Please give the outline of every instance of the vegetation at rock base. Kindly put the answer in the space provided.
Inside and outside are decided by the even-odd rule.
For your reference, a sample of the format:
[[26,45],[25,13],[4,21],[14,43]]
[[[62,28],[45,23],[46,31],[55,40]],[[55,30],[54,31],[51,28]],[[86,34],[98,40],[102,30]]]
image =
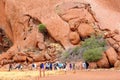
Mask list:
[[86,49],[83,54],[83,59],[86,61],[91,62],[95,62],[101,59],[102,58],[102,54],[106,49],[106,44],[107,46],[105,39],[100,35],[96,36],[92,35],[91,37],[87,39],[82,43],[82,47]]
[[86,39],[83,41],[81,46],[77,46],[73,48],[67,50],[62,53],[60,60],[63,61],[69,61],[73,60],[71,61],[84,60],[90,62],[95,62],[101,59],[102,57],[102,53],[106,50],[107,46],[105,39],[104,40],[103,36],[99,35],[95,36],[96,35],[91,35],[91,37]]
[[102,53],[104,49],[102,47],[98,47],[100,48],[89,49],[85,51],[83,55],[83,59],[86,61],[93,62],[95,62],[101,59],[102,57]]
[[86,49],[79,47],[81,46],[76,46],[76,47],[68,49],[69,50],[64,51],[61,55],[59,59],[61,59],[59,60],[63,62],[68,61],[72,61],[70,60],[75,61],[83,59],[82,58],[83,53],[85,50]]

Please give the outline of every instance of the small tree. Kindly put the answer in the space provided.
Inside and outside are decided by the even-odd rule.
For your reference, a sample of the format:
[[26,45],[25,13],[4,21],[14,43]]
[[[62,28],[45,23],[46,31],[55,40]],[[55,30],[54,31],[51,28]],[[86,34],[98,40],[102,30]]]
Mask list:
[[104,49],[102,47],[98,47],[100,48],[89,49],[84,52],[83,57],[85,61],[91,62],[95,62],[101,59],[102,57],[102,53]]
[[91,37],[87,39],[83,42],[82,47],[86,49],[83,54],[83,59],[86,61],[91,62],[95,62],[101,59],[102,58],[102,54],[105,50],[106,48],[106,44],[107,46],[105,39],[100,35],[97,36],[93,35]]

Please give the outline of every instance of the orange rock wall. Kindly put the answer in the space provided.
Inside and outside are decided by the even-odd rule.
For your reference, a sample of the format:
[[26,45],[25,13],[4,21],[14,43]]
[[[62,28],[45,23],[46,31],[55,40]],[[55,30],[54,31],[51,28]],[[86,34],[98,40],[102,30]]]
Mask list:
[[[0,0],[0,28],[2,28],[6,33],[13,43],[13,46],[7,51],[17,52],[26,48],[34,47],[37,45],[40,49],[44,49],[45,48],[44,37],[41,33],[38,32],[38,24],[42,23],[46,25],[48,32],[53,39],[62,45],[66,49],[70,47],[72,47],[79,43],[81,39],[80,38],[86,37],[95,32],[92,26],[94,23],[94,26],[103,31],[108,31],[111,33],[116,30],[119,32],[120,30],[120,4],[119,6],[120,0]],[[112,38],[118,44],[113,47],[116,48],[117,46],[117,51],[120,51],[120,44],[119,40],[120,34],[117,33],[117,36],[112,36],[108,38]],[[61,9],[57,9],[57,13],[56,11],[56,6],[64,4],[65,3],[69,3],[62,6],[61,5]],[[74,4],[74,2],[80,2],[85,3],[83,4]],[[78,24],[77,22],[81,23],[82,21],[83,20],[84,25]],[[89,9],[87,6],[87,9],[84,4],[89,4]],[[88,21],[87,24],[86,23],[85,21]],[[80,15],[77,13],[80,12]],[[88,24],[89,22],[90,24],[89,26]],[[85,25],[86,25],[86,27],[84,28]],[[84,32],[81,31],[85,30],[84,31]],[[112,41],[108,42],[111,43],[111,42]]]

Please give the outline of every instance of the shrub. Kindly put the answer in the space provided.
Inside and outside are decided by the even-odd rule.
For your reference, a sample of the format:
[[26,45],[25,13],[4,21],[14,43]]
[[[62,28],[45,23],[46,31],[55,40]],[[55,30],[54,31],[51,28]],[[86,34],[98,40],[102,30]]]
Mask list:
[[63,53],[62,52],[61,59],[63,61],[72,61],[70,60],[74,61],[83,60],[90,62],[95,62],[101,59],[102,58],[102,54],[105,49],[106,51],[106,43],[105,39],[101,36],[97,36],[93,35],[89,38],[85,39],[85,40],[82,44],[81,46],[77,46],[73,48],[71,48],[67,50]]
[[60,59],[60,61],[64,62],[65,61],[72,61],[70,60],[75,61],[83,59],[82,58],[82,54],[85,49],[84,49],[79,46],[77,46],[73,48],[70,48],[62,53]]
[[100,48],[88,49],[88,50],[84,52],[83,57],[85,61],[91,62],[95,62],[101,59],[102,57],[102,52],[104,51],[103,47],[98,47]]
[[82,47],[86,49],[83,54],[83,59],[86,61],[91,62],[95,62],[101,59],[102,58],[102,54],[105,49],[106,51],[106,47],[107,45],[105,39],[100,35],[96,36],[92,35],[91,37],[87,39],[83,42]]
[[101,36],[95,36],[93,34],[90,38],[86,39],[85,40],[82,44],[82,47],[85,48],[89,49],[101,47],[105,47],[106,46],[106,42],[104,38]]
[[45,33],[47,32],[46,26],[43,24],[39,24],[39,26],[38,27],[40,32]]

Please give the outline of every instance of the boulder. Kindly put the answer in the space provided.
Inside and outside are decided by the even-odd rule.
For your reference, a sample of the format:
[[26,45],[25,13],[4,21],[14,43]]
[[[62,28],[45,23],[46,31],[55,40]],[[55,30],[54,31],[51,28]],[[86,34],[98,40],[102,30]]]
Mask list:
[[0,61],[0,65],[2,65],[2,66],[6,64],[8,64],[8,60],[6,59],[4,59]]
[[26,53],[20,52],[16,53],[21,56],[27,56]]
[[[86,4],[79,3],[77,4],[73,3],[74,6],[77,6],[78,4],[83,7],[84,8],[73,8],[73,6],[71,6],[71,9],[66,10],[61,17],[63,17],[61,18],[67,22],[73,19],[77,18],[81,19],[85,19],[91,22],[94,22],[95,21],[93,17],[90,12],[86,9],[85,9],[84,5]],[[67,4],[67,3],[66,2],[66,4]],[[69,4],[69,3],[68,2],[68,4]],[[83,5],[84,6],[82,6],[82,5]]]
[[81,8],[82,9],[76,9],[72,8],[74,9],[70,9],[64,12],[65,13],[61,16],[63,20],[65,20],[67,22],[71,20],[72,19],[74,19],[78,17],[81,19],[84,18],[85,14],[84,12],[85,10]]
[[2,65],[2,66],[7,64],[15,62],[13,61],[15,60],[10,60],[4,59],[0,61],[0,65]]
[[97,64],[94,62],[90,62],[89,64],[89,68],[92,69],[96,69],[97,68]]
[[33,58],[35,56],[33,52],[27,52],[26,55],[31,58]]
[[44,56],[44,54],[37,54],[39,55],[35,55],[33,58],[33,61],[36,62],[45,61],[46,60]]
[[91,35],[92,34],[96,33],[95,32],[93,28],[93,27],[88,24],[84,23],[80,24],[80,26],[78,28],[78,32],[80,36],[80,37],[85,38]]
[[103,53],[103,56],[101,60],[97,61],[97,66],[100,68],[109,68],[110,67],[109,64],[108,60],[105,53]]
[[120,42],[118,42],[118,43],[120,47]]
[[120,69],[120,60],[117,60],[114,65],[115,69]]
[[30,57],[28,57],[27,56],[26,61],[28,61],[28,63],[32,63],[33,61],[34,60]]
[[47,60],[51,60],[51,59],[50,55],[46,53],[47,54],[44,54],[45,59]]
[[120,35],[116,35],[112,38],[114,39],[118,42],[120,42]]
[[18,55],[16,54],[13,58],[14,62],[25,62],[27,57],[25,56]]
[[113,47],[109,47],[105,52],[107,57],[109,61],[111,66],[115,66],[114,65],[117,60],[117,56],[118,56],[116,52]]
[[120,60],[120,53],[118,53],[118,55],[117,59]]
[[120,44],[115,43],[113,46],[114,49],[118,51],[119,45]]
[[120,53],[120,47],[117,49],[118,53]]
[[111,46],[112,46],[117,42],[112,38],[108,38],[106,39]]
[[72,30],[69,34],[69,38],[70,42],[74,45],[78,44],[80,42],[80,38],[78,33],[76,32],[72,32]]
[[73,19],[68,22],[70,29],[70,30],[74,31],[77,30],[77,29],[79,26],[80,25],[79,18],[75,18],[77,19]]
[[13,53],[9,52],[11,53],[8,52],[6,53],[2,53],[0,56],[0,61],[4,59],[8,59],[6,60],[12,59],[12,58],[15,54],[12,52]]

